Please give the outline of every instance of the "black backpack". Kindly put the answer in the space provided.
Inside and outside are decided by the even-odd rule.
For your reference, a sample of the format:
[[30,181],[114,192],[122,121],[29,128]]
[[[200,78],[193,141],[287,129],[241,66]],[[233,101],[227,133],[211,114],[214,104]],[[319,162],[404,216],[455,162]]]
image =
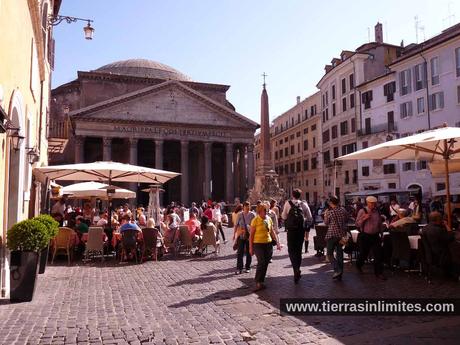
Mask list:
[[295,204],[291,201],[289,201],[289,203],[291,207],[288,214],[286,221],[286,225],[285,225],[287,230],[296,231],[303,231],[304,229],[304,221],[303,212],[300,205]]

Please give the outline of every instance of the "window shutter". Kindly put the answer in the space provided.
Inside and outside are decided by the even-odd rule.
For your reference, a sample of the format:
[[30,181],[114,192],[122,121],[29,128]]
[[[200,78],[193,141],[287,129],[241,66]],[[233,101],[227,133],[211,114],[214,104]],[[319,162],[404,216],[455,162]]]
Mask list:
[[400,91],[400,96],[404,95],[403,94],[403,86],[404,76],[404,72],[400,72],[399,75]]
[[407,72],[407,93],[411,93],[411,79],[412,81],[411,73],[411,69],[408,69]]
[[384,96],[387,96],[388,92],[388,84],[385,84],[383,88],[384,90]]
[[410,102],[408,102],[408,116],[412,116],[413,115],[412,110],[412,101]]
[[433,95],[429,95],[428,100],[428,109],[431,111],[433,107],[433,103],[432,98]]
[[422,68],[423,68],[422,72],[423,80],[423,88],[426,88],[427,86],[427,64],[423,63],[425,64],[422,64]]
[[405,116],[404,112],[405,106],[404,104],[400,104],[400,117],[401,119],[405,118]]

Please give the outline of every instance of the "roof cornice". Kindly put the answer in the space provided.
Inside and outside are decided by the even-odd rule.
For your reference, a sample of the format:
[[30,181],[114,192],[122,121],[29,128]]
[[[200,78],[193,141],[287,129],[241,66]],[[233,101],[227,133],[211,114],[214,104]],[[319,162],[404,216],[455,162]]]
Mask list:
[[[116,74],[106,72],[96,71],[78,71],[77,73],[79,78],[83,79],[102,80],[107,80],[129,82],[144,83],[149,85],[163,83],[166,81],[172,80],[174,79],[166,79],[143,77],[126,75]],[[207,89],[217,91],[225,92],[231,87],[228,85],[218,84],[197,82],[191,81],[180,81],[181,83],[202,89]]]

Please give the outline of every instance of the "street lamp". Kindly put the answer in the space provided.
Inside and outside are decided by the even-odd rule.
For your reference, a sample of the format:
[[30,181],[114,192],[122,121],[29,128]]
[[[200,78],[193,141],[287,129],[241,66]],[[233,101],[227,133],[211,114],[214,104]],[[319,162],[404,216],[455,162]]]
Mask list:
[[94,21],[93,20],[75,17],[58,15],[54,16],[55,15],[50,15],[48,21],[50,26],[55,26],[59,25],[62,21],[65,21],[70,24],[71,23],[79,21],[85,21],[88,23],[87,24],[83,29],[85,35],[85,39],[90,40],[92,40],[93,34],[95,30],[90,24]]
[[15,151],[18,151],[20,148],[24,139],[24,136],[20,135],[19,130],[20,132],[20,127],[13,127],[9,121],[7,119],[5,130],[6,134],[10,137],[12,142],[12,146]]
[[38,149],[35,147],[31,148],[27,148],[25,149],[29,149],[28,153],[27,153],[29,161],[30,164],[32,165],[37,162],[38,162],[40,157]]

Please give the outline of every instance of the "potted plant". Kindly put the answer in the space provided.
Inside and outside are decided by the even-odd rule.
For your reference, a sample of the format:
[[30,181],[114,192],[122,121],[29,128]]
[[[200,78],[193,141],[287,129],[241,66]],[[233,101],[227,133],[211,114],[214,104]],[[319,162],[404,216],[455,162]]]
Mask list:
[[49,241],[58,235],[59,227],[59,223],[51,216],[46,214],[42,214],[32,219],[39,221],[47,228],[49,240],[48,238],[48,244],[45,248],[40,251],[39,274],[43,274],[45,271],[49,253]]
[[45,225],[39,221],[31,219],[22,221],[12,226],[7,233],[7,248],[11,250],[10,273],[10,300],[13,302],[23,302],[32,300],[35,289],[35,284],[38,271],[38,264],[39,252],[49,244],[49,234]]

